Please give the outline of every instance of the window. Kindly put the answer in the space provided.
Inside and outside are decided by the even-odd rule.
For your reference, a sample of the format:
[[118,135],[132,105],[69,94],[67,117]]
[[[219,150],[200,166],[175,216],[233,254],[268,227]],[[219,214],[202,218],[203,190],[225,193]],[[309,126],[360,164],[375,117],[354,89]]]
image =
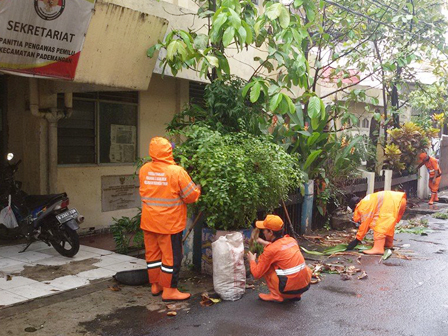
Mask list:
[[[58,164],[87,164],[110,163],[132,163],[136,160],[138,111],[138,92],[93,92],[89,93],[73,93],[73,112],[71,118],[61,119],[58,123]],[[59,105],[63,106],[63,93],[59,97]]]
[[369,119],[365,118],[364,120],[363,118],[362,124],[362,128],[369,128]]
[[189,84],[189,92],[190,102],[191,102],[204,108],[205,108],[205,98],[204,100],[205,90],[206,84],[198,82],[190,81]]

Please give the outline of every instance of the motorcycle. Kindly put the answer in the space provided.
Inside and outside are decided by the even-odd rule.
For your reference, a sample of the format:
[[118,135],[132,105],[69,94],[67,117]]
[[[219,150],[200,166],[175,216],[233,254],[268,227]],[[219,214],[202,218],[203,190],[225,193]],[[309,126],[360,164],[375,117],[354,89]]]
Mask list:
[[[53,246],[57,252],[66,257],[74,257],[80,249],[78,232],[79,226],[84,220],[84,216],[80,215],[75,208],[68,209],[69,199],[66,193],[46,195],[29,195],[21,190],[21,182],[15,181],[14,176],[18,169],[21,160],[14,164],[9,163],[13,158],[13,153],[7,154],[7,163],[2,172],[0,183],[0,204],[2,209],[0,219],[0,238],[3,230],[3,236],[16,237],[24,237],[27,241],[27,245],[20,253],[25,252],[32,243],[36,241],[42,241],[49,246]],[[4,224],[8,221],[8,225]]]

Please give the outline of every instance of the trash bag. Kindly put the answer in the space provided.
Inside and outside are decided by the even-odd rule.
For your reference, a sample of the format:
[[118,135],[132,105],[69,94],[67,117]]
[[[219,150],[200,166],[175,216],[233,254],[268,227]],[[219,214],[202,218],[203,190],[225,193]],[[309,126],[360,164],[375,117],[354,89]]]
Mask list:
[[149,283],[148,271],[145,267],[145,269],[132,270],[124,271],[119,272],[114,275],[113,278],[120,283],[126,285],[135,286],[139,286],[144,285]]
[[6,228],[11,229],[18,227],[18,224],[15,216],[11,207],[11,195],[9,195],[9,197],[8,206],[7,206],[0,211],[0,223],[6,226]]
[[221,237],[212,244],[213,272],[213,281],[215,292],[224,300],[234,301],[240,299],[243,295],[245,291],[246,281],[246,272],[244,262],[244,250],[243,237],[240,232],[234,232]]

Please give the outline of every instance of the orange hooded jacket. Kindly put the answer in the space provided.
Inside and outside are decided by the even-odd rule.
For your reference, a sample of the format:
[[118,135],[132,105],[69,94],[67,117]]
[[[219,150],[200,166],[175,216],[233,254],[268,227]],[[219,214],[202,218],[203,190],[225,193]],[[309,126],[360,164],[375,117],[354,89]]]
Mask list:
[[175,163],[172,154],[172,147],[170,143],[167,139],[160,137],[156,137],[151,140],[149,147],[149,151],[152,161],[147,163],[141,168],[139,173],[140,187],[140,193],[142,201],[142,208],[141,229],[152,232],[162,234],[175,234],[180,232],[186,228],[187,208],[186,204],[196,202],[200,195],[200,190],[194,183],[186,171]]
[[275,271],[279,279],[279,291],[283,294],[299,294],[307,290],[311,280],[312,272],[306,264],[296,240],[286,234],[284,237],[277,240],[265,247],[257,262],[253,261],[250,262],[250,269],[253,276],[257,279],[265,276],[272,267]]
[[401,202],[406,202],[406,194],[402,192],[390,191],[382,191],[368,195],[361,200],[356,207],[353,218],[355,222],[362,221],[355,239],[362,240],[370,229],[377,233],[386,235],[387,236],[394,236],[395,225],[401,220],[405,207],[402,208],[403,212],[400,211],[401,206]]
[[431,178],[440,176],[442,172],[439,166],[438,161],[437,159],[433,157],[429,157],[429,160],[424,163],[426,167]]

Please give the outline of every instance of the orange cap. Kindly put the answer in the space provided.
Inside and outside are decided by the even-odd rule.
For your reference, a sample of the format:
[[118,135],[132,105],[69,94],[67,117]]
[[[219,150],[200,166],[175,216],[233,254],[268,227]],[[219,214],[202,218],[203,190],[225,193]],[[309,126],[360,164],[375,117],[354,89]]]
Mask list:
[[419,155],[419,159],[421,163],[422,162],[426,160],[428,156],[426,153],[422,153]]
[[283,221],[279,216],[275,215],[267,215],[264,221],[256,221],[256,227],[260,229],[269,229],[273,231],[280,231],[283,227]]

